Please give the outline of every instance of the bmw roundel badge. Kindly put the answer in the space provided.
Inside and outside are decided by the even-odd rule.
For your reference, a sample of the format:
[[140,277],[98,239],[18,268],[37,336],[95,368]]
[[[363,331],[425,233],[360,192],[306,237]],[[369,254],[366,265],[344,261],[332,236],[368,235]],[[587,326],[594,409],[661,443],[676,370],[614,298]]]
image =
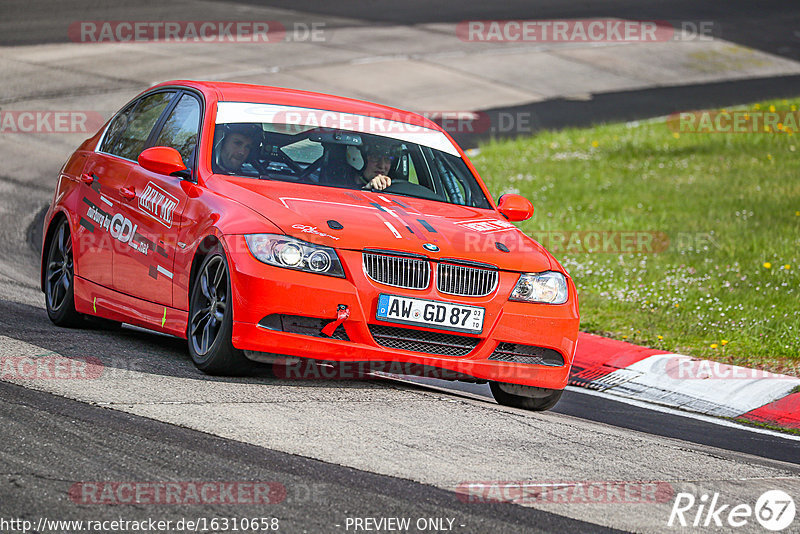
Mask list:
[[440,250],[439,247],[433,244],[429,243],[425,243],[424,245],[423,243],[423,248],[431,252],[437,252]]

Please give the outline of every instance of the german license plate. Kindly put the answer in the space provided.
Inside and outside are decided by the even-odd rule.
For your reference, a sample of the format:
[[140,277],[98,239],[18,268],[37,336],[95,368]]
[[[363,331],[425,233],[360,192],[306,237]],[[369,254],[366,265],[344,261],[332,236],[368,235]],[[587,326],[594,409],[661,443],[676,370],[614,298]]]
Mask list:
[[485,309],[480,307],[392,295],[381,294],[379,298],[376,318],[383,321],[430,327],[446,330],[478,334],[482,332]]

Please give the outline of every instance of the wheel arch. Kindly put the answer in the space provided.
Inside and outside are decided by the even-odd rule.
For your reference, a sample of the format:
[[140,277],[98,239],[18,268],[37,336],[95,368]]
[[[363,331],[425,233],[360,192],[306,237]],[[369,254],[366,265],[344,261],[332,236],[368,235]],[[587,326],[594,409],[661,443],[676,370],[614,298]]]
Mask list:
[[[45,273],[46,251],[48,251],[56,228],[62,220],[66,220],[70,230],[70,239],[72,239],[73,232],[69,217],[68,217],[66,212],[59,210],[58,209],[50,219],[45,232],[42,246],[40,268],[40,288],[43,293],[45,290]],[[73,261],[76,265],[75,256],[73,252]],[[73,244],[73,251],[75,250],[74,243]]]
[[224,250],[225,248],[219,235],[211,234],[202,239],[196,248],[192,259],[189,276],[188,293],[190,299],[193,290],[197,273],[205,258],[218,246]]

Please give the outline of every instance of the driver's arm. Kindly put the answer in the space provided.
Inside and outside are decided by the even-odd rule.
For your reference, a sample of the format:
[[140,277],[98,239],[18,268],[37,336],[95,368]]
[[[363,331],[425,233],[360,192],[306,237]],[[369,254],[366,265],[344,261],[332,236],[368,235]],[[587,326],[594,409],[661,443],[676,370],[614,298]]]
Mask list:
[[390,177],[380,174],[377,175],[366,184],[362,189],[369,190],[381,190],[385,189],[390,186],[392,182]]

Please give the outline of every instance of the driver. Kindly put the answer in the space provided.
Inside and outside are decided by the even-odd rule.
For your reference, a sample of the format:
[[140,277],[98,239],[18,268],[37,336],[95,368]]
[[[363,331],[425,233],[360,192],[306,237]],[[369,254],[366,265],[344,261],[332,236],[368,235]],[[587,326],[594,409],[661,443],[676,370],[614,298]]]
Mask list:
[[256,124],[222,124],[223,136],[217,144],[215,162],[216,166],[224,172],[233,173],[240,173],[245,163],[254,149],[260,146],[263,133],[261,126]]
[[366,162],[361,172],[356,176],[355,180],[356,184],[366,190],[381,190],[385,189],[391,185],[392,181],[388,174],[394,163],[401,152],[400,144],[382,139],[366,142],[363,151]]

